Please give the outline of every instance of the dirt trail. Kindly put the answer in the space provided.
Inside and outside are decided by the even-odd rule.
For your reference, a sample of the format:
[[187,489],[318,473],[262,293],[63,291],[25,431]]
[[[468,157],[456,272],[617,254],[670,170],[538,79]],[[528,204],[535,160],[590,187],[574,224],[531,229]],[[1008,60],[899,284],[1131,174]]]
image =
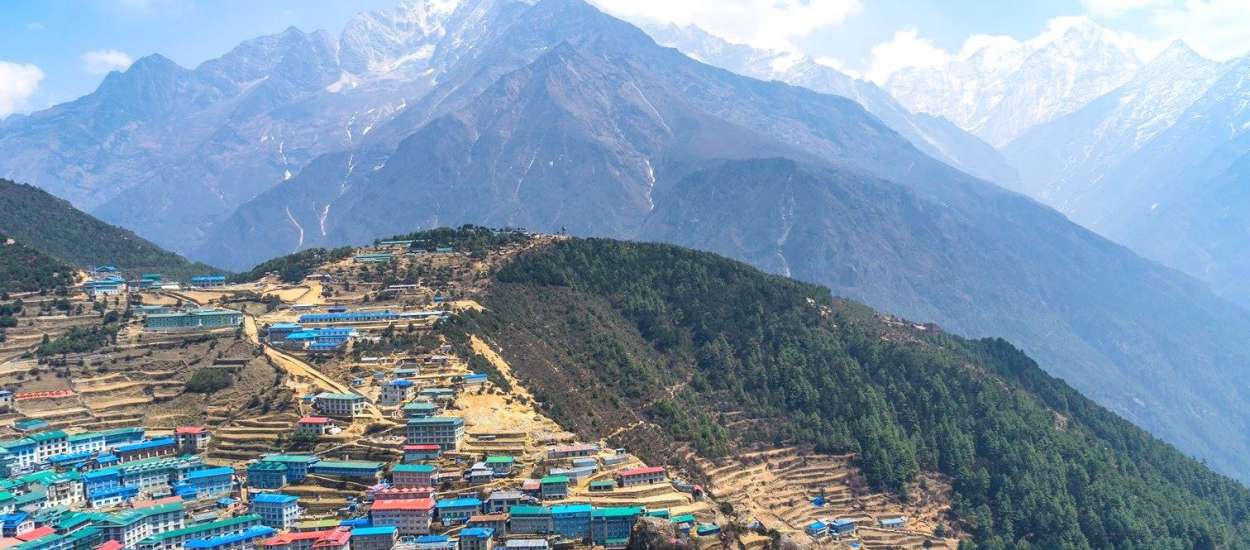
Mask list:
[[474,352],[482,356],[495,367],[504,378],[508,380],[512,387],[512,392],[517,395],[532,399],[532,396],[524,385],[517,379],[508,363],[493,349],[484,341],[475,335],[470,335],[470,341],[471,347]]

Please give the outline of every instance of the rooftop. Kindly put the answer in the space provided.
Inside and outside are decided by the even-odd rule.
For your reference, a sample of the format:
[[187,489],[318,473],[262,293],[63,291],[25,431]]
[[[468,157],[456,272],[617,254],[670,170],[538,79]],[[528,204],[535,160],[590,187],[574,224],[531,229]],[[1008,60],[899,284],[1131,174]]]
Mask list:
[[298,496],[279,493],[255,493],[251,498],[251,503],[276,504],[288,504],[298,502],[299,498]]
[[380,470],[384,464],[380,462],[364,461],[336,460],[321,460],[314,466],[317,468],[335,468]]
[[295,463],[313,463],[320,460],[318,457],[309,455],[277,454],[264,456],[261,460],[268,462]]
[[481,501],[476,498],[456,498],[454,499],[441,499],[437,501],[436,505],[438,509],[449,508],[474,507],[478,507],[481,505]]
[[415,499],[404,499],[382,500],[374,501],[369,509],[372,511],[384,511],[397,510],[420,511],[427,511],[433,509],[435,506],[434,500],[430,498],[419,498]]
[[392,535],[397,534],[397,527],[393,526],[377,526],[373,527],[362,527],[351,529],[351,537],[361,536]]

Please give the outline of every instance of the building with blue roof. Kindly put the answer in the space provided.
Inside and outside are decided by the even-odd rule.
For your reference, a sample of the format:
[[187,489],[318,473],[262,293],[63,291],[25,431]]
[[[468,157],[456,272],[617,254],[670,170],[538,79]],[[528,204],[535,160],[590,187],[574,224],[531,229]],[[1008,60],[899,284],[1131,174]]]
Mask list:
[[138,494],[138,487],[117,486],[88,493],[87,497],[89,505],[94,508],[104,508],[124,504],[134,499]]
[[254,493],[251,498],[249,512],[262,516],[262,524],[280,530],[290,530],[301,516],[301,511],[298,505],[299,500],[297,496],[278,493]]
[[5,537],[15,537],[19,534],[22,534],[34,529],[34,522],[29,513],[17,511],[0,516],[0,533]]
[[900,529],[904,527],[906,523],[906,518],[902,516],[892,516],[879,519],[878,524],[881,528],[888,529]]
[[462,530],[459,535],[459,550],[491,550],[493,547],[493,540],[494,530],[486,527],[469,527]]
[[83,452],[67,453],[55,455],[48,458],[48,464],[53,467],[59,469],[74,468],[87,462],[93,457],[93,453],[84,451]]
[[853,519],[845,518],[839,518],[827,523],[827,528],[830,533],[836,536],[840,536],[854,533],[856,529],[856,524]]
[[594,508],[591,504],[577,503],[552,506],[551,511],[553,532],[566,538],[577,540],[589,538],[589,533],[591,518]]
[[227,467],[218,467],[216,468],[207,468],[190,472],[184,477],[184,482],[195,488],[197,498],[214,498],[231,492],[234,470]]
[[396,405],[407,401],[413,398],[416,393],[416,385],[414,381],[401,378],[388,381],[382,388],[379,399],[382,404],[389,405]]
[[97,490],[103,490],[113,488],[121,485],[120,469],[113,467],[109,467],[86,472],[82,476],[84,488],[88,493]]
[[416,538],[415,545],[416,550],[456,550],[456,541],[445,535],[421,535]]
[[225,285],[226,281],[226,276],[219,274],[206,274],[204,275],[196,275],[191,278],[191,282],[192,286],[203,288],[221,287]]
[[436,501],[435,508],[440,522],[445,526],[465,523],[471,516],[480,512],[482,502],[477,498],[456,498],[454,499],[441,499]]
[[282,343],[290,334],[303,331],[303,326],[297,323],[274,323],[267,328],[266,333],[266,337],[271,344],[275,344]]
[[277,533],[275,529],[262,525],[256,525],[239,532],[220,535],[208,538],[188,539],[183,546],[187,550],[251,550],[255,548],[258,542]]
[[357,330],[350,327],[318,327],[316,328],[304,328],[288,333],[282,341],[282,346],[289,349],[312,351],[331,351],[341,349],[354,338],[358,336]]
[[117,445],[112,451],[123,462],[127,462],[155,457],[174,455],[177,451],[177,443],[174,437],[161,437],[139,442]]

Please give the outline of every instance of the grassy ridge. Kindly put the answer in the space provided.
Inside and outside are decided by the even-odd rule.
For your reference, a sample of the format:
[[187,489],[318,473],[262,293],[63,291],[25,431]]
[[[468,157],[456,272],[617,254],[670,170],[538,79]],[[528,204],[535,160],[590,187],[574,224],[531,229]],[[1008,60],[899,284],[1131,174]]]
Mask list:
[[74,282],[74,268],[66,263],[14,240],[10,243],[10,237],[0,233],[0,293],[24,292],[70,285]]
[[168,279],[188,279],[194,274],[217,271],[210,266],[191,262],[174,253],[165,250],[125,229],[105,223],[75,208],[69,203],[33,186],[0,179],[0,231],[33,248],[52,256],[81,267],[97,265],[114,265],[133,275],[148,272],[162,273]]
[[[519,257],[501,270],[481,313],[468,313],[453,327],[501,342],[505,358],[532,383],[555,416],[579,430],[594,433],[631,411],[660,427],[659,439],[692,444],[707,454],[723,454],[753,443],[810,445],[827,452],[855,452],[866,476],[876,487],[901,492],[920,470],[943,472],[954,480],[954,511],[981,548],[1247,548],[1250,492],[1086,399],[1061,381],[1043,373],[1031,359],[1001,339],[967,340],[886,320],[860,304],[834,299],[826,289],[765,274],[737,262],[676,247],[590,239],[566,241]],[[725,430],[720,413],[735,410],[760,421],[750,430]]]

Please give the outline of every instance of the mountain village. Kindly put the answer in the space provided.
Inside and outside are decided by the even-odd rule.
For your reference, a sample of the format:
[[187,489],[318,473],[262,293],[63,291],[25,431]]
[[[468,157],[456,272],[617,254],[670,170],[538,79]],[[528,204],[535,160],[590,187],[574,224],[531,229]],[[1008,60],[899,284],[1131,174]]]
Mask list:
[[[466,349],[439,336],[437,325],[480,304],[473,299],[489,272],[511,256],[562,237],[527,236],[502,247],[472,254],[443,244],[406,240],[381,241],[319,266],[296,281],[282,282],[274,272],[252,283],[210,273],[176,283],[156,274],[125,274],[109,266],[94,268],[66,297],[32,293],[7,298],[17,322],[0,347],[1,467],[6,477],[0,495],[1,547],[25,550],[308,550],[624,548],[647,533],[686,548],[770,548],[787,541],[814,548],[954,548],[958,540],[941,538],[948,504],[937,498],[908,502],[866,490],[849,456],[821,455],[794,448],[766,449],[715,460],[689,453],[662,463],[647,463],[603,434],[600,440],[581,440],[551,419],[492,344],[471,335]],[[68,344],[95,334],[102,322],[115,331],[106,344],[84,352]]]

